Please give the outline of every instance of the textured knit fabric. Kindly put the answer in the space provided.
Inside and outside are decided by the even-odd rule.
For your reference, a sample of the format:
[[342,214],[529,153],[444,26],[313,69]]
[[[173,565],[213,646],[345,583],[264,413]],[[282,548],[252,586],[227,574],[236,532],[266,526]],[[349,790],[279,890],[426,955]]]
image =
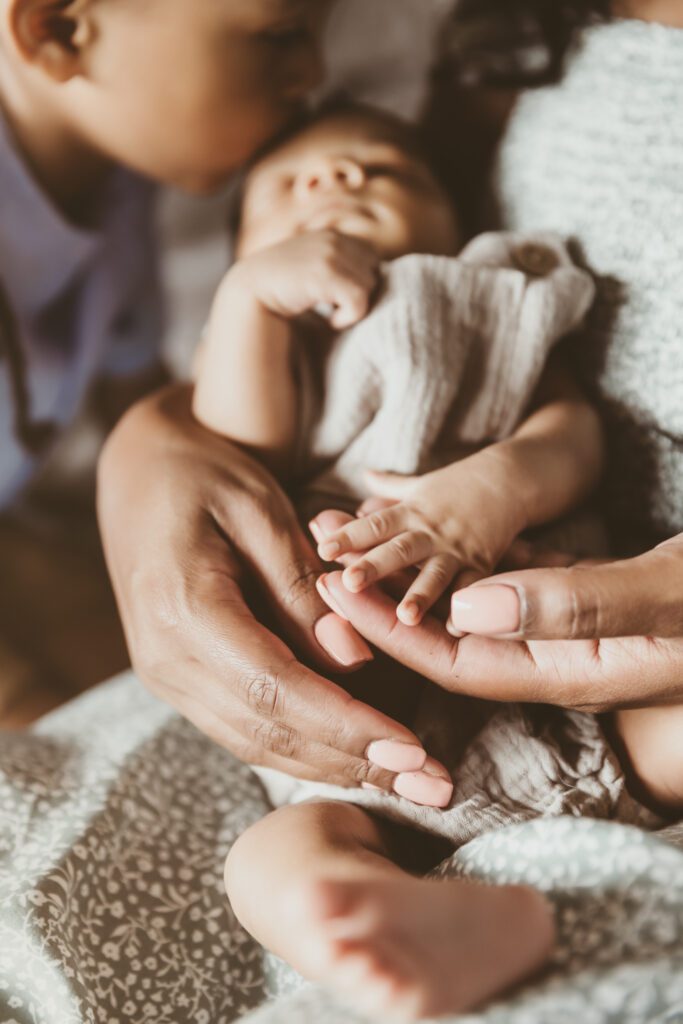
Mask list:
[[683,31],[637,21],[619,21],[585,31],[560,84],[527,93],[517,105],[500,153],[496,187],[504,226],[517,230],[556,230],[577,240],[583,259],[598,278],[599,297],[582,352],[582,371],[606,416],[611,450],[605,496],[616,539],[624,550],[683,530]]
[[475,239],[458,258],[412,254],[387,266],[383,295],[367,319],[338,337],[329,349],[303,344],[300,387],[303,406],[301,441],[304,467],[325,467],[307,481],[306,493],[313,498],[307,514],[326,504],[355,506],[364,495],[363,470],[368,469],[420,474],[512,433],[520,421],[538,383],[552,346],[581,324],[595,294],[591,278],[573,264],[562,242],[554,235],[488,234]]

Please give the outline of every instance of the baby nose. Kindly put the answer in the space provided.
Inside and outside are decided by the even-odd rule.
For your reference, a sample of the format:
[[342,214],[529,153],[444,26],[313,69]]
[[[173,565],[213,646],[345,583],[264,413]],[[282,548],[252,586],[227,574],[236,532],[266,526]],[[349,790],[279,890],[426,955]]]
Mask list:
[[324,191],[333,191],[338,189],[355,191],[363,187],[365,180],[365,174],[363,168],[353,160],[339,158],[318,161],[302,170],[297,183],[299,192],[303,198],[309,194]]

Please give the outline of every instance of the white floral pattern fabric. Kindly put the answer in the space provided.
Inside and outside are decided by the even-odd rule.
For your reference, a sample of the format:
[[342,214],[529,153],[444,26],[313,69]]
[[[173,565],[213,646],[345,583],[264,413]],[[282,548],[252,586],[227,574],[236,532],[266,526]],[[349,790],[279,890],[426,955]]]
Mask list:
[[[556,907],[559,935],[558,949],[552,967],[544,977],[523,989],[512,999],[500,1002],[477,1014],[441,1019],[441,1024],[580,1024],[680,1024],[683,1020],[683,851],[635,828],[595,820],[564,817],[534,821],[487,834],[462,848],[436,873],[445,877],[470,877],[490,883],[525,883],[543,890]],[[246,1019],[251,1024],[381,1024],[353,1014],[320,989],[307,985],[291,996],[278,998]],[[283,964],[282,982],[288,982],[288,972]]]
[[269,809],[253,773],[153,698],[131,677],[123,677],[46,718],[28,735],[4,735],[0,760],[0,1024],[182,1024],[215,1024],[235,1020],[264,999],[262,952],[236,922],[225,897],[222,881],[223,860],[235,838]]
[[[356,1019],[324,993],[303,984],[292,970],[266,954],[235,921],[221,884],[223,860],[237,836],[271,809],[253,772],[205,738],[127,674],[45,718],[28,734],[3,736],[0,761],[0,1024],[228,1024],[244,1017],[257,1024],[335,1024]],[[547,979],[508,1003],[465,1021],[470,1024],[645,1024],[683,1021],[683,852],[637,829],[593,820],[558,817],[495,830],[467,844],[440,868],[441,874],[467,874],[493,882],[525,881],[544,889],[556,904],[562,939],[558,957]],[[683,835],[673,829],[670,838],[681,843]]]

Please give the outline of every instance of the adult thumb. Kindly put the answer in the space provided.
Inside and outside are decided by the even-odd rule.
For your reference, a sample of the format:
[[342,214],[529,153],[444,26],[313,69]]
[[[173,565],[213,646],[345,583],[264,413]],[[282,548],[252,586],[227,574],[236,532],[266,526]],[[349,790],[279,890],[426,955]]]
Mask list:
[[595,565],[579,565],[563,569],[541,569],[500,575],[457,592],[452,596],[451,627],[458,632],[518,639],[595,639],[631,636],[683,637],[683,534],[634,559]]

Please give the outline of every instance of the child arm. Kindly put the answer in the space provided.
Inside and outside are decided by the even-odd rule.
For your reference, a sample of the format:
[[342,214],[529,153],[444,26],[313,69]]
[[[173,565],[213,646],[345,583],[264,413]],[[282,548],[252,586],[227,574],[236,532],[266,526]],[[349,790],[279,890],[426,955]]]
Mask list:
[[208,428],[252,449],[275,469],[281,469],[293,447],[297,424],[297,396],[292,364],[293,324],[274,313],[261,302],[250,286],[241,264],[237,264],[226,276],[216,296],[207,332],[198,356],[195,375],[196,381],[193,407],[196,417]]
[[586,399],[569,371],[565,369],[558,357],[550,360],[538,389],[533,407],[512,437],[493,446],[507,463],[507,475],[511,485],[515,480],[524,529],[548,523],[568,513],[589,495],[599,481],[603,468],[605,451],[602,425],[598,413]]
[[366,315],[378,280],[379,256],[366,242],[330,231],[303,233],[239,261],[228,273],[217,293],[205,341],[197,359],[194,413],[204,425],[252,449],[277,469],[285,468],[297,435],[299,398],[293,368],[292,345],[297,343],[294,320],[320,304],[332,308],[331,326],[339,330],[352,326]]

